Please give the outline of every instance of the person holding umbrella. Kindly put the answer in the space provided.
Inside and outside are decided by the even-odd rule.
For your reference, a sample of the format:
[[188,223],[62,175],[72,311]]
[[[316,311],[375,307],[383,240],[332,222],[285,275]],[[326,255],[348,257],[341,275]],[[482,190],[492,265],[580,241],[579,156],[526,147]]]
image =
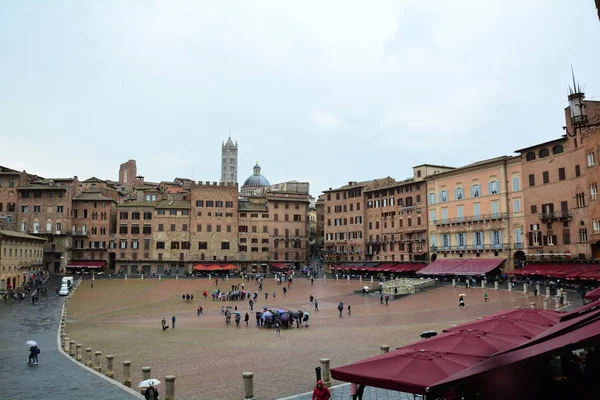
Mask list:
[[459,308],[464,308],[465,306],[465,302],[464,300],[465,294],[460,294],[459,297]]

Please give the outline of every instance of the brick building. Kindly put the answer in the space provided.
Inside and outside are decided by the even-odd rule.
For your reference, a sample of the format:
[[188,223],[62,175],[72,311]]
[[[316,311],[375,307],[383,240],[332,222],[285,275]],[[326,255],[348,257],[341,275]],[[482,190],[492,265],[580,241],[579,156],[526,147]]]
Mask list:
[[20,232],[3,230],[0,230],[0,292],[2,292],[20,287],[26,282],[32,272],[43,267],[43,247],[45,239]]
[[426,183],[424,179],[428,166],[419,166],[414,168],[413,177],[404,181],[398,182],[389,177],[382,180],[376,180],[366,186],[364,191],[366,215],[365,222],[365,234],[366,242],[365,261],[393,261],[397,262],[426,260],[428,252],[427,239]]
[[[189,201],[183,200],[160,200],[156,205],[153,215],[146,215],[146,217],[152,217],[152,220],[145,220],[143,230],[153,234],[144,239],[150,242],[150,237],[153,237],[153,246],[148,246],[151,258],[155,260],[157,264],[156,270],[150,272],[163,273],[164,268],[168,268],[174,271],[187,271],[192,261],[191,252],[192,237],[191,228],[191,206]],[[144,265],[143,268],[147,274],[150,270],[150,265]],[[154,256],[151,255],[152,248],[154,252]],[[144,242],[144,250],[146,245]]]
[[116,205],[116,236],[115,240],[116,264],[116,268],[115,272],[123,271],[123,273],[134,274],[140,273],[143,270],[147,272],[155,262],[152,255],[153,244],[152,225],[156,202],[138,201],[137,200]]
[[325,249],[325,197],[323,194],[318,197],[315,205],[317,217],[316,240],[317,256],[322,257]]
[[18,226],[16,219],[18,212],[17,204],[18,202],[18,189],[19,187],[28,185],[31,181],[39,177],[28,174],[25,172],[20,172],[6,167],[0,166],[0,228],[7,230],[16,230]]
[[100,191],[89,189],[73,199],[72,220],[72,246],[71,259],[66,269],[78,270],[84,267],[89,269],[114,270],[115,266],[114,239],[110,239],[116,230],[116,201],[103,195]]
[[482,259],[497,260],[499,265],[508,260],[504,265],[512,268],[515,251],[518,259],[524,259],[524,203],[522,189],[522,177],[520,157],[502,156],[432,175],[427,180],[427,195],[429,228],[430,260]]
[[363,190],[373,181],[365,181],[361,182],[351,181],[346,185],[335,189],[324,190],[324,232],[325,262],[329,264],[360,261],[365,261],[365,247],[364,226],[365,212],[364,207]]
[[267,202],[266,197],[243,197],[239,200],[238,217],[239,243],[238,247],[239,251],[239,260],[243,269],[247,272],[266,272],[268,268],[268,264],[270,260],[270,253],[273,243],[273,223]]
[[199,182],[191,185],[190,195],[191,209],[191,259],[200,262],[230,262],[238,259],[238,187],[236,183],[220,182]]

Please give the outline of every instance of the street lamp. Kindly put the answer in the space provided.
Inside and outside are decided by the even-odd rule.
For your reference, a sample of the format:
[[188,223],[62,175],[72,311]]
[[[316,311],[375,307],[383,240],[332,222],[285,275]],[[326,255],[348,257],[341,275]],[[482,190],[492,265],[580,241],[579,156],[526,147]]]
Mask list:
[[569,103],[569,108],[571,124],[574,130],[570,132],[566,125],[563,128],[569,137],[576,137],[578,132],[585,128],[600,126],[600,122],[590,124],[588,118],[586,111],[586,105],[584,101],[585,97],[581,87],[575,83],[575,80],[573,76],[573,86],[570,90],[570,93],[568,97]]

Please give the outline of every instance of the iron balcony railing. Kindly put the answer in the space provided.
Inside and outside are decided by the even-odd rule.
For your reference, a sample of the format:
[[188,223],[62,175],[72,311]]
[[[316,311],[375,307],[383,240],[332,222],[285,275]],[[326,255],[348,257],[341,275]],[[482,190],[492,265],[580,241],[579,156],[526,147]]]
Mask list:
[[554,220],[560,220],[571,219],[572,217],[571,213],[567,210],[560,210],[562,211],[552,212],[546,212],[539,214],[538,213],[538,218],[543,221]]
[[[432,251],[450,251],[473,250],[495,250],[510,249],[512,244],[506,243],[500,244],[493,244],[471,245],[466,245],[436,246],[430,246]],[[516,245],[518,244],[515,244],[515,248],[519,248]],[[522,243],[518,243],[521,245],[522,247]]]
[[438,219],[433,222],[437,225],[443,225],[458,224],[470,222],[474,222],[487,221],[507,219],[509,217],[509,213],[496,213],[492,214],[488,214],[476,216],[471,216],[455,218]]

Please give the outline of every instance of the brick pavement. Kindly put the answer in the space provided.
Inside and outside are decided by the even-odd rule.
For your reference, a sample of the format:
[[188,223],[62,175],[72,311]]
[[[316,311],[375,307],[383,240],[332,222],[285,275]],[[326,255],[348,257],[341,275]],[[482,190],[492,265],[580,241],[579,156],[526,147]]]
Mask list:
[[[312,294],[319,298],[321,312],[311,311],[311,328],[290,329],[277,336],[272,330],[256,328],[252,317],[250,327],[226,325],[219,309],[224,303],[201,299],[202,290],[213,291],[214,282],[206,280],[97,280],[93,289],[84,281],[70,303],[68,331],[78,342],[115,354],[115,371],[118,379],[121,373],[120,365],[124,359],[131,359],[133,380],[141,379],[141,367],[146,364],[153,368],[152,375],[159,379],[169,374],[177,375],[177,394],[186,399],[223,399],[236,398],[243,394],[241,372],[249,371],[255,372],[255,393],[258,399],[272,399],[310,391],[314,383],[314,368],[322,357],[330,358],[332,367],[347,364],[379,353],[379,345],[386,344],[394,348],[419,340],[419,333],[426,330],[438,330],[501,310],[527,306],[533,297],[517,292],[487,290],[491,301],[485,304],[482,289],[443,287],[393,301],[387,306],[380,306],[378,296],[364,296],[351,294],[362,285],[356,281],[317,280],[312,287],[308,281],[296,279],[286,297],[273,280],[265,280],[265,288],[270,294],[266,303],[262,292],[256,305],[309,310],[308,297]],[[161,317],[169,319],[174,313],[177,317],[176,330],[164,332],[160,329]],[[338,318],[337,305],[340,300],[352,304],[352,317]],[[458,293],[467,293],[465,309],[458,309]],[[181,294],[194,293],[194,304],[187,304],[181,300]],[[205,317],[196,318],[196,307],[203,304]],[[237,302],[238,307],[243,313],[249,309],[247,302]],[[245,281],[246,289],[255,290],[255,283]],[[237,278],[224,283],[242,283]],[[277,294],[276,300],[271,297],[274,290]],[[385,396],[375,391],[374,396]],[[537,298],[539,308],[542,298]]]

